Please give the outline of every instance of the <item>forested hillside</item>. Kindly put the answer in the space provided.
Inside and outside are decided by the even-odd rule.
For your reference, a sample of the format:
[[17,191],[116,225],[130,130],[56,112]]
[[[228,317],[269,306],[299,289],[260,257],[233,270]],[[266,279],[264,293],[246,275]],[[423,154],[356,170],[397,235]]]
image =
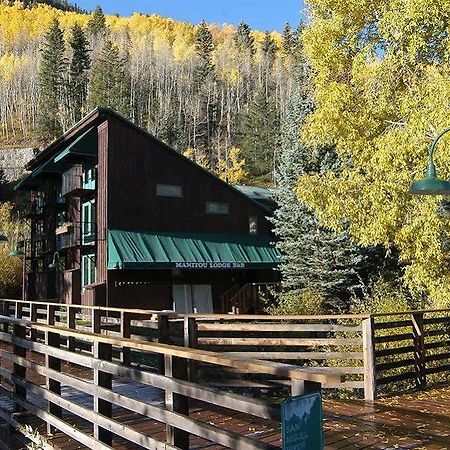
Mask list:
[[245,158],[245,171],[254,181],[271,182],[278,151],[280,123],[285,115],[288,102],[300,88],[295,79],[299,49],[295,27],[287,26],[284,33],[268,33],[252,30],[244,22],[237,27],[202,23],[196,26],[153,15],[136,14],[129,18],[105,16],[98,9],[93,15],[58,9],[45,4],[35,4],[27,7],[21,2],[2,2],[0,6],[0,139],[3,144],[35,143],[42,145],[70,127],[84,114],[97,105],[111,106],[182,152],[187,152],[200,163],[217,171],[222,167],[241,167]]

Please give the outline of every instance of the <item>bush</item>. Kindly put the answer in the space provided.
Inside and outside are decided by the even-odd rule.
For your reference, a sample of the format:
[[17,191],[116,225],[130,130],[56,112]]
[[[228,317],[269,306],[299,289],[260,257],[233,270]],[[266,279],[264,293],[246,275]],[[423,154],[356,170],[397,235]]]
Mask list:
[[279,294],[278,303],[267,308],[267,313],[274,315],[318,315],[324,313],[324,296],[321,294],[308,289],[301,290],[295,290]]

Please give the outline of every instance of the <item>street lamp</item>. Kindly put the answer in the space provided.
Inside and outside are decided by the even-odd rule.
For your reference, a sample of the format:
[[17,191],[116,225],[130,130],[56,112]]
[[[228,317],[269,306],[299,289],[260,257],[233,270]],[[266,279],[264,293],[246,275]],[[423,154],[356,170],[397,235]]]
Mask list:
[[435,150],[437,144],[444,135],[450,131],[449,127],[439,134],[433,143],[429,151],[429,161],[426,175],[423,179],[415,181],[411,184],[410,193],[416,195],[450,195],[450,181],[442,180],[437,177],[435,164],[433,159]]

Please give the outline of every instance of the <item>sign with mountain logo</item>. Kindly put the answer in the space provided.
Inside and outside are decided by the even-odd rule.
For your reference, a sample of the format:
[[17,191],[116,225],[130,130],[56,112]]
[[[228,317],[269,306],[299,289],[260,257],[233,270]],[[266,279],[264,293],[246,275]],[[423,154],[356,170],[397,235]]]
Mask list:
[[282,450],[323,450],[323,422],[322,399],[319,393],[297,396],[284,401],[282,405]]

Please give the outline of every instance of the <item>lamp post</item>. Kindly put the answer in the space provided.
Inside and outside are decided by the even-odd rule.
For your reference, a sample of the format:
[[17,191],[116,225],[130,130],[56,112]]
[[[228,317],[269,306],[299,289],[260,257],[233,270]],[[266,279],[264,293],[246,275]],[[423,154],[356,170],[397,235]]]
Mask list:
[[434,141],[429,151],[429,161],[426,175],[423,179],[415,181],[411,184],[410,193],[416,195],[450,195],[450,181],[443,180],[438,178],[436,172],[436,168],[434,162],[434,153],[437,145],[440,140],[446,133],[450,132],[450,128],[447,128],[438,135]]

